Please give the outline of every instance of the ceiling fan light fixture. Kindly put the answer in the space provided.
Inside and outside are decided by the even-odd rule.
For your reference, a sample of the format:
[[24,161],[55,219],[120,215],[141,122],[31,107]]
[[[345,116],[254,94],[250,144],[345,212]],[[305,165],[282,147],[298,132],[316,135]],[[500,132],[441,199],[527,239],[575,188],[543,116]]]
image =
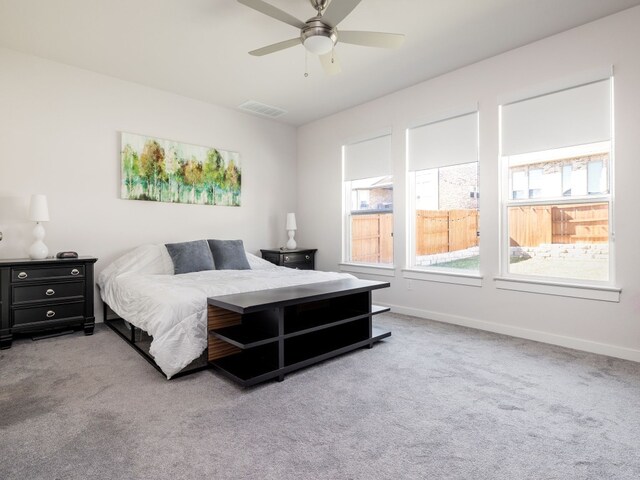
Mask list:
[[319,35],[314,35],[306,38],[303,42],[304,46],[310,53],[318,55],[323,55],[331,51],[334,46],[334,42],[330,37]]
[[307,22],[307,27],[301,31],[301,41],[308,52],[317,55],[323,55],[331,51],[337,42],[337,35],[334,29],[332,29],[321,22],[317,16]]

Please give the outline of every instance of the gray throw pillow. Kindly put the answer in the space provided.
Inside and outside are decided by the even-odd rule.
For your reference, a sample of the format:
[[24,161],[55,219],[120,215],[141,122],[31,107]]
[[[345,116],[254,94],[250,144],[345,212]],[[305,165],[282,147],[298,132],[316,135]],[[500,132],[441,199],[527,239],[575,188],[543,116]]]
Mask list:
[[174,274],[181,274],[206,270],[214,270],[214,264],[212,255],[206,240],[193,241],[178,243],[171,243],[165,245],[174,265]]
[[223,270],[227,269],[232,270],[240,270],[251,269],[247,259],[242,240],[208,240],[209,245],[215,264],[215,268],[218,270]]

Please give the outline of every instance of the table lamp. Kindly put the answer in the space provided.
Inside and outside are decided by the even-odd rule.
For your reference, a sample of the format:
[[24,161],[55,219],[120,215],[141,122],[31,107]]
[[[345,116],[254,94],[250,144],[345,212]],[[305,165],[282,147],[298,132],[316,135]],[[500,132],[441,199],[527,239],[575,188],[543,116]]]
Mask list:
[[286,246],[287,249],[291,250],[295,249],[297,245],[294,236],[297,229],[295,213],[287,213],[286,222],[286,231],[287,229],[289,239],[288,240]]
[[33,232],[35,239],[29,250],[29,255],[31,259],[43,259],[47,257],[48,253],[48,249],[43,240],[45,236],[45,230],[41,223],[42,222],[49,221],[49,216],[47,200],[46,196],[41,194],[35,194],[31,196],[29,212],[29,220],[37,222]]

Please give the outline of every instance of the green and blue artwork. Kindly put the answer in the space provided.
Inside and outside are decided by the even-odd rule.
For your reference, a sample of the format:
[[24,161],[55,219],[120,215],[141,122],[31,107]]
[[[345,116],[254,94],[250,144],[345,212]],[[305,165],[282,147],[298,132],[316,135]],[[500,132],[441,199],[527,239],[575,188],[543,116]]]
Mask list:
[[227,206],[240,206],[241,182],[241,171],[238,153],[182,143],[123,132],[121,139],[121,198],[125,199]]

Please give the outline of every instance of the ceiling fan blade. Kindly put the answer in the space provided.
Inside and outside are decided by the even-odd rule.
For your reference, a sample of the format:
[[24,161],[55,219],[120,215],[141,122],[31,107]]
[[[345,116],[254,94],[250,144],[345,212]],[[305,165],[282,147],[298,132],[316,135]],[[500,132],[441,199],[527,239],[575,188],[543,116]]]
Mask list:
[[241,4],[245,5],[259,12],[300,29],[304,28],[306,24],[295,17],[261,0],[236,0]]
[[405,36],[402,34],[376,32],[362,31],[339,31],[338,36],[339,42],[364,46],[388,48],[398,48],[404,42]]
[[280,42],[263,47],[249,52],[250,55],[257,56],[261,56],[265,55],[296,46],[301,44],[301,41],[299,37],[294,38]]
[[341,72],[341,68],[338,59],[335,54],[336,53],[331,51],[326,54],[319,56],[321,64],[326,74],[331,75],[337,74]]
[[362,0],[332,0],[328,7],[326,9],[322,16],[322,22],[333,28],[337,26],[344,18],[350,14],[361,1]]

